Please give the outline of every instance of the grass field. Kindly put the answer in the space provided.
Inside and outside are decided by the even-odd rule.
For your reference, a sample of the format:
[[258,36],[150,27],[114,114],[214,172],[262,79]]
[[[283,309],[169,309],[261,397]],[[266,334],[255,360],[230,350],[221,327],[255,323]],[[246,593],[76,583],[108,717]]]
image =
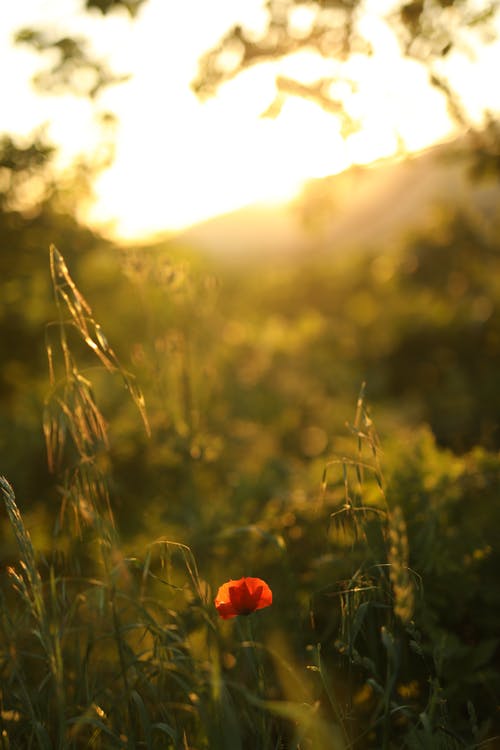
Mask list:
[[[418,237],[400,257],[387,253],[328,268],[323,258],[273,269],[215,268],[193,254],[129,253],[107,275],[104,260],[78,260],[75,274],[56,247],[50,250],[50,275],[55,300],[42,344],[48,356],[48,378],[36,369],[11,386],[18,416],[32,397],[36,402],[22,430],[3,416],[6,477],[0,481],[3,498],[0,630],[0,748],[157,748],[201,750],[493,749],[500,746],[499,687],[498,491],[500,487],[498,365],[500,354],[499,254],[496,240],[478,239],[477,228],[457,214],[430,241]],[[261,578],[272,589],[272,605],[224,620],[213,603],[220,585],[245,577]],[[43,429],[49,468],[42,468],[41,429],[33,427],[34,413]]]

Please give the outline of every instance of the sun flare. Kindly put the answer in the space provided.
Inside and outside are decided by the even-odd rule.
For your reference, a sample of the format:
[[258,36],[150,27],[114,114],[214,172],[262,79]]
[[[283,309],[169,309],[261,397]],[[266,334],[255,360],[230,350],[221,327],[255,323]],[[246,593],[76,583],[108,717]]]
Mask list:
[[[166,228],[175,231],[214,215],[224,213],[254,202],[282,202],[293,198],[307,180],[337,173],[356,163],[367,163],[396,153],[403,143],[408,150],[420,149],[449,133],[451,127],[444,104],[432,122],[425,118],[426,98],[436,94],[430,91],[420,70],[413,69],[414,86],[411,95],[402,93],[408,71],[401,70],[390,78],[383,67],[370,65],[361,60],[352,60],[352,74],[360,80],[360,90],[369,92],[347,103],[361,124],[360,130],[343,139],[340,121],[316,104],[296,97],[287,97],[275,119],[261,117],[275,94],[274,79],[284,66],[272,63],[249,71],[223,87],[213,100],[200,104],[189,91],[182,92],[169,108],[157,108],[154,119],[142,120],[133,111],[121,113],[115,164],[96,183],[97,200],[89,219],[101,225],[114,220],[113,231],[123,239],[133,239],[145,233],[160,232]],[[299,71],[305,79],[317,77],[324,61],[315,55],[303,53],[285,61],[291,72]],[[140,80],[130,83],[130,95],[123,101],[128,107],[142,98],[133,94],[133,87],[140,89]],[[386,86],[372,94],[376,77],[385,79]]]
[[[367,13],[363,24],[376,52],[373,56],[353,55],[343,66],[342,72],[357,83],[357,91],[343,91],[343,103],[350,116],[360,124],[358,130],[343,138],[338,117],[323,111],[317,104],[292,95],[283,98],[275,118],[261,117],[276,97],[275,76],[287,76],[308,83],[326,75],[335,78],[341,64],[306,51],[281,60],[256,66],[224,85],[212,100],[200,102],[190,89],[200,53],[210,47],[239,15],[248,13],[247,3],[222,3],[216,9],[196,0],[174,7],[162,0],[150,0],[134,22],[121,15],[99,20],[78,14],[65,0],[51,0],[54,27],[87,33],[97,53],[108,59],[115,69],[131,73],[130,80],[101,94],[100,109],[114,112],[118,118],[115,162],[96,180],[94,205],[83,207],[81,218],[117,239],[134,240],[165,231],[173,231],[254,202],[284,202],[295,196],[306,180],[334,174],[356,163],[366,163],[406,151],[420,150],[453,132],[444,98],[429,86],[424,68],[403,58],[386,25],[374,14]],[[17,7],[11,18],[6,17],[0,37],[1,63],[14,71],[2,84],[6,100],[15,100],[17,106],[6,111],[3,126],[11,132],[27,133],[42,122],[49,122],[49,134],[61,147],[61,163],[68,163],[76,153],[92,153],[97,136],[88,104],[76,97],[37,97],[28,81],[36,70],[36,55],[8,45],[10,33],[24,23],[43,21],[43,0],[28,0],[25,8]],[[457,65],[462,81],[467,84],[466,72]],[[472,95],[478,96],[477,86],[469,86]],[[193,13],[200,22],[193,26]],[[251,22],[258,25],[258,14]]]

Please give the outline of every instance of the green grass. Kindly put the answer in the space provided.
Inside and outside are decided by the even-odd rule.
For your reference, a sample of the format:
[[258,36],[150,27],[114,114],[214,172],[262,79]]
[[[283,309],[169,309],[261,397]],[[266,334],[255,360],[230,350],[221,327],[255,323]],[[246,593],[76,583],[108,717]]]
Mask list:
[[[9,524],[6,561],[0,572],[0,748],[167,748],[173,750],[319,750],[491,748],[498,746],[499,633],[498,554],[494,541],[500,471],[500,456],[479,447],[458,455],[438,446],[429,428],[388,418],[392,431],[381,441],[363,387],[354,408],[328,393],[337,386],[317,378],[331,332],[311,309],[296,322],[279,312],[284,279],[259,294],[273,293],[274,317],[263,321],[218,308],[218,286],[213,276],[166,264],[164,285],[143,287],[147,323],[138,339],[131,328],[134,368],[124,365],[126,350],[117,355],[57,249],[51,248],[51,273],[58,318],[46,331],[50,379],[42,422],[53,476],[53,496],[42,516],[29,503],[25,514],[7,478],[0,482]],[[212,601],[220,583],[246,575],[262,577],[272,586],[274,602],[270,608],[225,622],[218,617]],[[335,335],[342,339],[342,321],[337,318]]]

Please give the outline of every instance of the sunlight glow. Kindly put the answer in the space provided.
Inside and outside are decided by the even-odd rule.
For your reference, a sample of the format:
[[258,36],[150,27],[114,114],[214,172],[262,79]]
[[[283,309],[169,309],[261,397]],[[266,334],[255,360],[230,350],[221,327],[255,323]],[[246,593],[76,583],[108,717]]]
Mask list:
[[[161,0],[149,0],[135,22],[120,14],[104,18],[82,16],[78,0],[31,0],[13,7],[10,16],[0,7],[0,64],[13,73],[1,83],[3,96],[14,104],[4,112],[2,126],[7,131],[28,134],[38,123],[49,122],[49,135],[62,146],[62,165],[79,153],[93,153],[99,134],[89,104],[74,97],[37,97],[27,81],[41,65],[36,54],[9,46],[9,36],[20,26],[40,23],[64,34],[70,31],[88,34],[96,51],[118,71],[133,73],[130,81],[105,91],[99,102],[100,109],[114,111],[118,117],[115,163],[95,182],[96,201],[82,217],[118,238],[131,240],[167,230],[175,231],[216,214],[227,212],[253,202],[287,201],[297,194],[306,179],[334,174],[355,163],[366,163],[404,151],[418,150],[450,135],[453,129],[442,97],[428,86],[425,73],[418,64],[401,59],[398,48],[383,22],[368,11],[363,23],[376,51],[371,58],[355,54],[341,69],[359,83],[360,93],[345,93],[345,108],[363,125],[360,131],[342,139],[339,121],[315,104],[295,97],[285,98],[280,114],[274,119],[260,117],[276,96],[274,77],[281,74],[307,82],[339,71],[339,63],[305,52],[251,69],[222,87],[216,98],[202,104],[188,88],[196,72],[197,58],[239,17],[258,28],[264,18],[261,5],[241,0],[223,0],[208,7],[204,0],[188,0],[174,6]],[[296,14],[297,34],[309,21],[307,15]],[[465,68],[456,67],[467,83]]]

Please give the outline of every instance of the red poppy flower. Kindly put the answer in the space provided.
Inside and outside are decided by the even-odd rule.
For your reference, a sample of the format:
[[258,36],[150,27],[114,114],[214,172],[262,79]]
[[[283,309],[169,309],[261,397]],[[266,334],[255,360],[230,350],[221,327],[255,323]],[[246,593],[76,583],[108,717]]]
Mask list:
[[272,604],[272,592],[266,582],[259,578],[248,577],[244,577],[238,580],[231,580],[221,586],[218,591],[215,600],[215,606],[221,618],[227,619],[241,615],[248,615],[256,610],[264,608]]

